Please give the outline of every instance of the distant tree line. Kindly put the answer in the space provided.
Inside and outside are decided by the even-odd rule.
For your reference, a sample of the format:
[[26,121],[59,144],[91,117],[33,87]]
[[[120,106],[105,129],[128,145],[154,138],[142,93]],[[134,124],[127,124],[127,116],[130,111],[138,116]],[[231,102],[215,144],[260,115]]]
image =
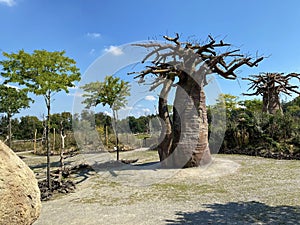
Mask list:
[[[211,134],[212,116],[216,116],[219,112],[218,109],[225,106],[226,110],[226,121],[219,121],[219,123],[226,123],[226,129],[224,138],[221,145],[220,153],[234,153],[286,159],[291,159],[300,158],[300,97],[297,97],[293,100],[282,104],[283,113],[269,114],[262,112],[263,101],[256,99],[240,101],[236,96],[225,94],[220,97],[216,104],[208,107],[209,136]],[[103,112],[95,113],[85,110],[79,115],[77,114],[73,115],[69,112],[56,113],[51,115],[51,128],[50,133],[53,134],[54,130],[58,134],[62,122],[66,133],[70,136],[73,132],[72,128],[73,124],[84,120],[93,122],[100,135],[105,135],[105,126],[109,135],[114,135],[114,131],[112,125],[112,118]],[[12,134],[13,140],[29,140],[34,138],[35,131],[37,131],[37,139],[42,139],[45,132],[45,121],[35,116],[24,116],[19,118],[15,118],[11,120],[12,126]],[[152,132],[159,132],[161,128],[157,115],[138,116],[138,118],[131,116],[119,120],[120,133],[129,132],[133,134],[146,134]],[[8,133],[8,121],[4,113],[0,119],[0,138],[6,141]],[[222,138],[222,124],[220,124],[220,131],[216,126],[214,132]],[[69,145],[76,146],[76,140],[69,141]],[[209,143],[213,145],[215,141],[213,136]],[[124,131],[123,127],[130,128]],[[114,137],[111,144],[113,144]],[[72,146],[66,146],[67,148]]]
[[[96,128],[103,128],[107,126],[109,134],[113,134],[112,122],[112,118],[108,115],[102,112],[96,113],[95,114],[87,110],[83,110],[81,114],[77,114],[73,115],[69,112],[56,113],[51,115],[51,126],[50,133],[53,133],[54,128],[58,133],[62,122],[66,132],[72,132],[72,127],[74,123],[85,120],[90,122],[94,120],[94,124]],[[28,116],[30,115],[12,119],[12,130],[13,140],[24,140],[33,139],[35,131],[37,129],[37,138],[42,138],[44,133],[45,125],[45,120],[39,118],[35,116]],[[119,125],[121,128],[127,126],[132,134],[141,134],[150,132],[151,127],[157,131],[160,127],[159,121],[154,119],[157,117],[154,115],[148,115],[146,116],[141,116],[137,118],[133,116],[128,117],[119,121]],[[7,119],[5,114],[0,117],[0,137],[3,141],[7,138],[8,132],[8,124]],[[125,132],[121,129],[120,132]]]

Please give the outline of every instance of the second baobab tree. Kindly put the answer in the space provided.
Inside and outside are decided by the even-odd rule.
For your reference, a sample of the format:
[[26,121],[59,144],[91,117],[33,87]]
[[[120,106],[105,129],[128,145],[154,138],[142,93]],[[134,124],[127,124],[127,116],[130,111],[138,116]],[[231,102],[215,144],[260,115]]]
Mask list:
[[263,107],[262,111],[266,113],[273,114],[277,112],[282,113],[282,107],[280,101],[280,92],[291,96],[291,92],[300,95],[300,92],[297,90],[300,86],[290,84],[290,80],[294,78],[300,80],[300,74],[294,73],[290,73],[286,75],[282,73],[261,73],[257,75],[253,75],[248,78],[243,78],[250,81],[250,86],[248,90],[254,90],[254,93],[245,93],[244,95],[252,96],[263,95]]
[[[212,74],[216,74],[226,79],[236,79],[235,71],[242,66],[245,65],[250,67],[257,66],[259,62],[263,60],[263,57],[254,59],[239,53],[239,49],[230,49],[231,45],[222,41],[217,42],[213,37],[209,36],[207,42],[203,44],[179,41],[179,34],[173,38],[164,35],[165,43],[159,42],[140,43],[134,45],[145,48],[149,51],[141,63],[151,62],[151,66],[147,66],[145,70],[138,72],[136,77],[140,82],[144,82],[146,75],[155,75],[155,80],[152,84],[151,90],[161,86],[159,101],[159,117],[163,122],[163,126],[161,136],[161,142],[158,146],[158,153],[163,166],[170,167],[193,167],[210,163],[211,161],[211,156],[208,139],[208,127],[206,103],[206,98],[204,88],[208,83],[207,75]],[[168,108],[168,94],[172,88],[176,88],[176,92],[173,107],[173,115],[170,115]]]

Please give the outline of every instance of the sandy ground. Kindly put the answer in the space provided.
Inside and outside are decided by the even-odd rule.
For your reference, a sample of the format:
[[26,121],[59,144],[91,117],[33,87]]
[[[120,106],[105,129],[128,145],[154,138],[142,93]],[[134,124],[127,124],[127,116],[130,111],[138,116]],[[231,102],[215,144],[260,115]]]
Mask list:
[[[166,224],[166,219],[172,220],[176,219],[176,211],[196,210],[205,209],[201,206],[201,202],[193,202],[189,201],[181,202],[171,202],[154,198],[141,198],[137,196],[152,194],[151,186],[164,183],[168,181],[185,182],[195,181],[200,182],[201,179],[204,182],[208,179],[212,180],[230,173],[234,173],[239,167],[239,164],[230,160],[220,159],[215,159],[212,165],[207,168],[199,168],[180,170],[158,169],[127,169],[104,171],[90,177],[79,186],[77,192],[56,200],[44,202],[41,216],[35,225],[41,224],[124,224]],[[122,193],[115,193],[116,189],[112,187],[109,194],[107,188],[101,188],[102,182],[106,182],[121,185]],[[112,196],[112,198],[119,196],[116,202],[111,202],[111,199],[103,199],[99,201],[97,198],[102,198],[106,196]],[[128,200],[128,196],[132,196],[132,202],[122,201],[122,197]],[[80,201],[83,199],[92,199],[89,201]],[[99,188],[94,187],[99,182]],[[102,191],[106,193],[101,197]]]
[[[209,166],[202,168],[193,168],[181,170],[160,169],[155,162],[157,158],[156,153],[143,150],[129,153],[122,153],[122,158],[140,158],[135,166],[108,164],[103,163],[108,157],[95,154],[80,155],[76,158],[69,159],[71,163],[78,163],[87,162],[93,165],[96,171],[84,172],[75,178],[78,183],[76,192],[67,195],[59,196],[52,200],[43,203],[42,212],[39,218],[33,225],[88,224],[156,224],[253,224],[300,224],[300,161],[282,161],[246,156],[215,155],[213,163]],[[40,168],[36,165],[35,170]]]

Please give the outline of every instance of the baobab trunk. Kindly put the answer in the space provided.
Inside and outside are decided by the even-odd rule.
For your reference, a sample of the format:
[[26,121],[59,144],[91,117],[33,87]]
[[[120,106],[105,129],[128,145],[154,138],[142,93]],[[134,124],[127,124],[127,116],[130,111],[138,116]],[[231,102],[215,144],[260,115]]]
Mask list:
[[168,109],[168,100],[167,102],[168,95],[173,83],[173,80],[167,79],[164,82],[163,87],[160,93],[159,100],[159,108],[158,106],[159,112],[159,118],[161,119],[162,123],[162,129],[161,134],[159,139],[160,143],[157,148],[158,148],[158,152],[160,160],[163,164],[163,166],[167,166],[167,162],[166,159],[168,158],[172,144],[172,126],[170,117]]
[[276,114],[278,112],[282,114],[284,114],[283,113],[279,97],[279,94],[275,92],[269,91],[268,93],[264,93],[263,96],[263,107],[262,111],[266,113],[272,114]]
[[279,95],[280,94],[274,93],[276,94],[272,94],[269,99],[268,110],[269,113],[272,114],[276,114],[278,111],[280,114],[284,114],[283,113],[280,102]]
[[174,167],[193,167],[207,164],[211,162],[211,156],[208,144],[208,126],[206,105],[204,89],[203,88],[203,82],[196,82],[193,78],[188,76],[189,81],[181,82],[177,88],[174,104],[173,131],[174,136],[172,148],[172,155],[171,155]]
[[268,107],[269,103],[269,94],[268,93],[264,93],[263,95],[263,99],[262,112],[267,113],[268,113],[268,111],[269,105]]

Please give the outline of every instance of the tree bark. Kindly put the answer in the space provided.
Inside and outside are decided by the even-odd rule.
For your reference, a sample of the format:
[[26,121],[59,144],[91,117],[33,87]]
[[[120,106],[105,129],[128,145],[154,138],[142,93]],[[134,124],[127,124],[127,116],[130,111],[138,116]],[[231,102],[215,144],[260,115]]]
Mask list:
[[162,163],[164,167],[168,165],[166,159],[168,158],[172,144],[172,138],[173,140],[172,131],[172,124],[169,113],[168,108],[168,95],[171,89],[173,83],[173,79],[166,79],[164,82],[163,87],[160,93],[159,100],[159,104],[158,108],[159,112],[159,118],[161,119],[162,125],[162,130],[159,139],[160,144],[157,147],[160,160]]
[[269,99],[268,110],[269,113],[272,114],[276,114],[278,111],[280,114],[284,114],[283,113],[279,97],[279,93],[273,92]]
[[279,94],[274,90],[269,90],[268,92],[264,93],[263,94],[263,106],[262,110],[264,113],[275,114],[278,112],[281,114],[283,114],[283,112],[280,101]]
[[114,125],[116,140],[117,156],[117,161],[119,161],[119,141],[118,134],[117,123],[118,117],[117,110],[113,110],[114,123],[115,127]]
[[269,105],[268,107],[269,103],[269,93],[263,93],[263,99],[262,112],[267,113],[268,113],[268,111]]
[[51,188],[51,183],[50,166],[50,153],[51,155],[50,148],[49,132],[50,126],[50,119],[51,101],[51,95],[50,91],[45,97],[45,99],[47,107],[47,111],[46,128],[46,138],[45,136],[46,142],[47,160],[47,185],[50,190]]
[[211,162],[211,156],[208,144],[208,127],[206,103],[205,95],[202,81],[196,81],[188,75],[186,75],[183,82],[179,82],[179,87],[177,87],[174,105],[173,130],[174,137],[171,151],[172,156],[173,166],[178,168],[187,167],[193,167],[207,164]]

